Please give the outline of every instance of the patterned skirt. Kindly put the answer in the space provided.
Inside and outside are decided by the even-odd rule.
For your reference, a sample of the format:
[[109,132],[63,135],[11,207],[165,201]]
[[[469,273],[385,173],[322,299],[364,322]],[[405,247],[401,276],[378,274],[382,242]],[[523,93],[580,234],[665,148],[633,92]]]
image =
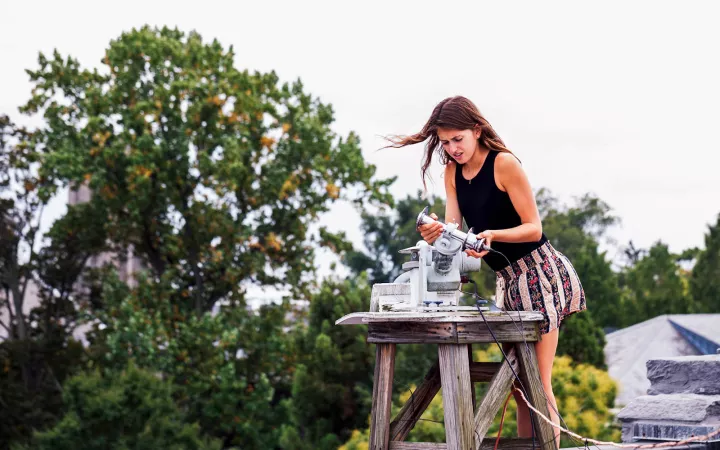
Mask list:
[[542,313],[545,318],[540,324],[541,335],[559,328],[563,319],[572,314],[586,309],[585,295],[576,271],[566,256],[552,247],[547,241],[542,246],[497,272],[496,297],[496,305],[506,310],[521,311],[533,311]]

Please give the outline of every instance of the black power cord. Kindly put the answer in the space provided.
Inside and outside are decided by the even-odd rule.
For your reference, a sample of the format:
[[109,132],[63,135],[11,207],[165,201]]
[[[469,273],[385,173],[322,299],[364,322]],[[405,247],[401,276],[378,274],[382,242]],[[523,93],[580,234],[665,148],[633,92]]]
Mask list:
[[[510,362],[506,354],[484,315],[480,306],[480,305],[487,300],[481,298],[477,292],[477,284],[471,279],[475,289],[474,296],[476,297],[476,301],[475,305],[492,336],[495,342],[500,350],[505,362],[507,363],[512,372],[515,379],[519,384],[527,399],[529,396],[527,391],[519,376]],[[532,448],[535,449],[535,444],[537,435],[534,423],[535,421],[533,416],[534,412],[530,409],[529,411],[531,415],[532,437]]]
[[[474,292],[470,293],[462,291],[463,293],[473,295],[476,299],[476,306],[490,332],[507,362],[507,357],[501,345],[490,328],[480,308],[480,304],[489,300],[483,299],[478,293],[477,283],[468,277],[468,281],[472,283],[474,287]],[[507,310],[501,308],[502,311],[510,318],[519,334],[522,336],[524,344],[529,353],[530,350],[529,345],[522,332],[524,325],[522,319],[522,315],[519,315],[520,327],[519,329],[517,323]],[[546,402],[555,412],[565,428],[568,429],[567,425],[556,406],[552,405],[547,397],[544,388],[542,392]],[[510,269],[512,268],[512,264],[507,257],[503,253],[489,247],[484,248],[493,253],[498,254],[506,260]],[[529,398],[527,392],[518,376],[513,369],[514,375],[520,384],[523,392],[527,398]],[[531,417],[531,424],[533,428],[533,449],[535,442],[535,435],[534,422],[532,419],[533,411],[529,410]],[[506,290],[507,293],[512,287],[512,284],[518,281],[516,277],[511,276],[511,280]],[[577,443],[578,439],[572,438]],[[597,445],[593,445],[599,449]],[[587,440],[585,443],[587,447]],[[553,439],[554,441],[554,432]]]
[[[519,334],[523,335],[523,342],[525,345],[527,350],[530,351],[528,343],[521,331],[524,327],[522,316],[523,315],[519,315],[520,328],[519,329],[517,323],[507,310],[503,309],[501,310],[510,318]],[[550,403],[543,388],[543,395],[546,401],[557,415],[562,424],[565,429],[569,429],[567,424],[557,408]],[[572,436],[568,436],[577,444],[583,444],[587,447],[589,445],[586,440],[584,442]],[[596,444],[592,444],[596,449],[601,450]],[[474,283],[471,279],[470,281]]]

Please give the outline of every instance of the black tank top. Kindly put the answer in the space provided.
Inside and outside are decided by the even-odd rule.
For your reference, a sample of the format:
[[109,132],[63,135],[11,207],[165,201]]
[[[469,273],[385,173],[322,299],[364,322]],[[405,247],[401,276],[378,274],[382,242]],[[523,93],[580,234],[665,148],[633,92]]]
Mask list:
[[[466,180],[462,175],[462,165],[456,165],[455,184],[460,211],[467,224],[476,234],[486,230],[496,230],[512,228],[521,225],[522,222],[507,193],[500,190],[496,185],[494,173],[494,163],[498,152],[490,150],[479,172],[470,180]],[[516,243],[492,242],[490,247],[504,254],[510,262],[514,262],[538,248],[547,241],[547,237],[543,234],[539,242]],[[493,270],[498,271],[507,266],[508,262],[500,255],[491,252],[482,258]]]

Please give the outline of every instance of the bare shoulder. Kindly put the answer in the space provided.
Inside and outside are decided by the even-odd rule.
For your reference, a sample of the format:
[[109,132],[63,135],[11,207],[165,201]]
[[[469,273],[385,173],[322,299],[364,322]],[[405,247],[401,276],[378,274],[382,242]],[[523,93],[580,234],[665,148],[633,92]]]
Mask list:
[[500,168],[503,172],[506,171],[523,170],[519,160],[514,154],[507,152],[500,152],[496,157],[496,167]]
[[525,178],[524,171],[518,158],[514,154],[506,152],[501,152],[496,156],[495,165],[495,175],[496,185],[503,191],[507,191],[507,186],[514,183],[519,179]]
[[445,167],[444,175],[445,185],[455,188],[455,178],[456,166],[457,166],[455,161],[449,161]]
[[448,161],[445,167],[445,173],[447,174],[454,173],[455,171],[456,166],[456,162],[452,160]]

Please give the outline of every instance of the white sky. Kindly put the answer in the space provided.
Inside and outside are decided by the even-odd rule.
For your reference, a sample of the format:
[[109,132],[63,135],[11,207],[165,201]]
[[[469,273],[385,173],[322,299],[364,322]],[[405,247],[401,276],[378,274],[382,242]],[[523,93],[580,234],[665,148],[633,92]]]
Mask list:
[[[375,152],[383,143],[379,135],[416,133],[440,99],[459,94],[472,99],[508,145],[521,158],[534,188],[547,187],[564,201],[591,191],[610,204],[623,223],[611,234],[621,245],[631,239],[642,248],[661,238],[674,252],[703,244],[703,235],[720,211],[720,190],[717,173],[720,168],[720,76],[718,4],[710,1],[676,2],[649,1],[557,2],[286,2],[88,1],[4,1],[0,19],[0,111],[24,123],[16,109],[31,96],[25,68],[35,68],[38,51],[50,53],[54,48],[78,58],[84,66],[97,66],[109,41],[124,31],[147,24],[176,26],[185,31],[196,29],[207,41],[217,37],[224,46],[235,45],[238,67],[262,71],[275,70],[284,82],[301,78],[308,91],[334,106],[337,120],[334,129],[345,136],[352,129],[360,135],[367,160],[378,166],[379,177],[399,176],[392,192],[400,198],[420,188],[421,147]],[[355,242],[360,242],[359,218],[347,207],[339,207],[324,219],[333,229],[344,229]],[[444,197],[439,165],[432,169],[435,193]],[[63,213],[65,196],[52,203],[48,221]]]

